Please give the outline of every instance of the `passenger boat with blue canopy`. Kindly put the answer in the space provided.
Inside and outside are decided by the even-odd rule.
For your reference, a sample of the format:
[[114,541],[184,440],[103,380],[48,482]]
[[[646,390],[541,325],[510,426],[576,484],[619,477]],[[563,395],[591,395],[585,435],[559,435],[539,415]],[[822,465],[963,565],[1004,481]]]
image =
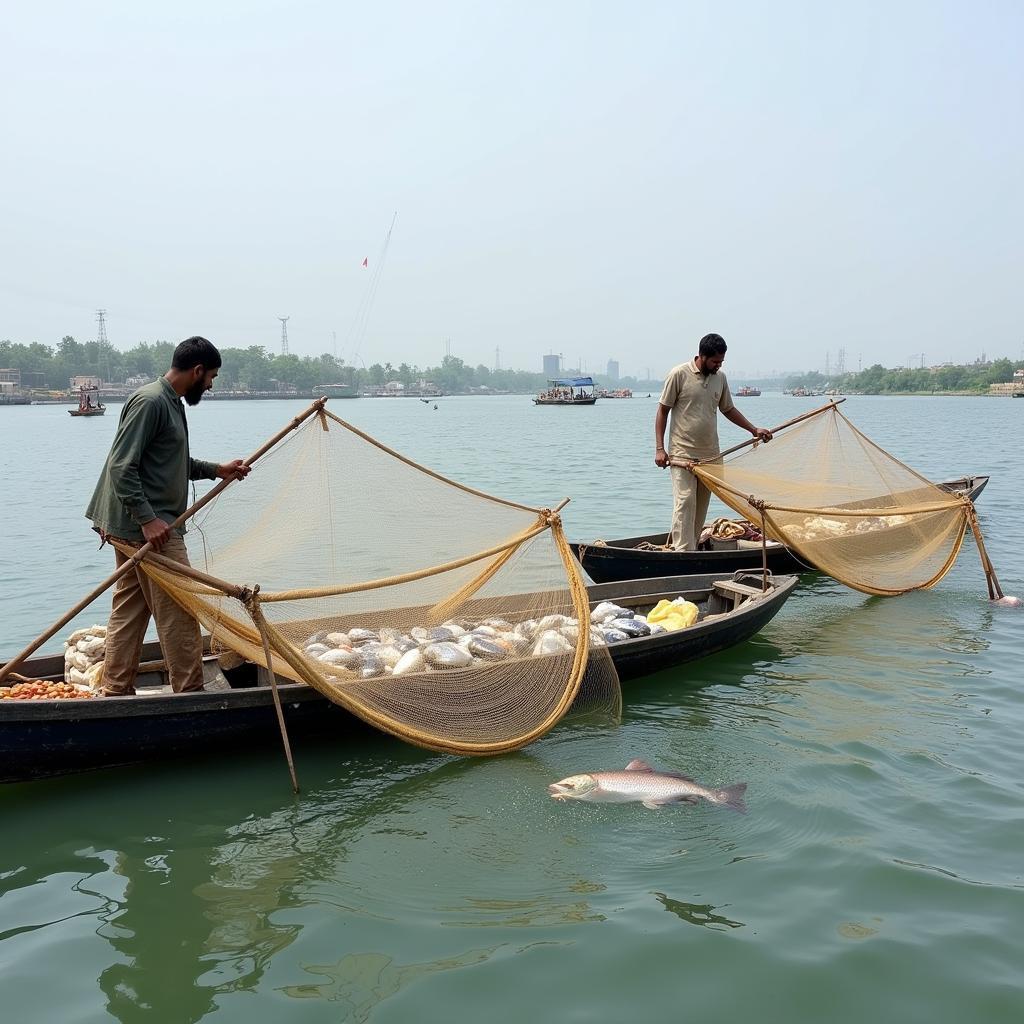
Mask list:
[[592,376],[551,379],[547,382],[550,386],[533,399],[535,405],[551,405],[574,406],[594,405],[597,401]]

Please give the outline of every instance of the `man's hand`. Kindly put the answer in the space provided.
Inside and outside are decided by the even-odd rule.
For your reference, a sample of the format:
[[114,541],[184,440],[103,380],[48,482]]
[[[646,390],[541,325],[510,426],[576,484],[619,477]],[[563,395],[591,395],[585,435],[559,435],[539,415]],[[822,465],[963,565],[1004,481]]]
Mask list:
[[664,449],[660,447],[656,449],[655,458],[655,464],[660,468],[666,468],[669,464],[669,459],[668,455]]
[[170,525],[158,518],[156,518],[144,524],[141,527],[145,541],[151,544],[154,550],[160,551],[170,537],[171,531]]
[[772,432],[766,428],[760,427],[755,427],[752,432],[754,437],[762,441],[767,442],[772,439]]
[[218,478],[224,479],[239,480],[243,479],[248,475],[251,470],[251,466],[245,465],[242,460],[237,459],[230,462],[218,465],[216,471]]

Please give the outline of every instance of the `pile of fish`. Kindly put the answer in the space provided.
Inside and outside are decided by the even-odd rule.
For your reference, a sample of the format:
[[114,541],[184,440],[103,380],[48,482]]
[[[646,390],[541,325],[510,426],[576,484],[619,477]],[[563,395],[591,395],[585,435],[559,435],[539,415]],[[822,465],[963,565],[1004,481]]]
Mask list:
[[[435,627],[414,626],[406,631],[386,627],[378,629],[354,628],[347,631],[318,632],[307,638],[304,647],[306,656],[320,663],[320,668],[336,678],[372,677],[469,668],[515,658],[570,654],[575,651],[581,627],[577,619],[559,614],[551,614],[515,623],[496,617],[475,621],[463,618],[453,619]],[[647,622],[644,616],[610,602],[602,602],[591,611],[589,627],[590,647],[601,647],[666,631],[662,626]]]

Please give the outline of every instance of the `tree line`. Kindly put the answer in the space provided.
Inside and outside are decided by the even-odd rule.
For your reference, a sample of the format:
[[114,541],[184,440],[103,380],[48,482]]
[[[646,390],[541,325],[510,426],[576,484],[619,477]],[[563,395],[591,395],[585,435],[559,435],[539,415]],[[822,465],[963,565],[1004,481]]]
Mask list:
[[983,364],[951,365],[933,368],[885,368],[880,363],[858,372],[852,372],[828,378],[816,371],[788,378],[786,386],[791,389],[801,387],[810,390],[821,390],[827,387],[836,387],[843,391],[867,394],[891,394],[961,392],[987,394],[991,384],[1012,381],[1015,363],[1006,357]]
[[[306,392],[317,385],[343,383],[356,388],[384,384],[395,379],[407,386],[421,380],[431,381],[446,393],[467,393],[484,388],[515,393],[534,393],[546,385],[544,374],[510,369],[494,370],[482,364],[472,367],[457,356],[446,355],[439,366],[421,367],[403,362],[396,366],[389,362],[357,367],[326,353],[316,357],[269,353],[262,345],[245,348],[221,348],[223,362],[216,388],[228,390],[272,391],[282,383]],[[95,375],[110,383],[122,383],[131,377],[156,378],[168,369],[175,344],[167,341],[143,342],[125,351],[93,341],[82,343],[66,335],[56,347],[36,342],[29,344],[0,341],[0,367],[20,369],[24,388],[66,391],[71,376]],[[661,386],[627,377],[613,383],[596,374],[593,379],[602,386],[652,389]]]

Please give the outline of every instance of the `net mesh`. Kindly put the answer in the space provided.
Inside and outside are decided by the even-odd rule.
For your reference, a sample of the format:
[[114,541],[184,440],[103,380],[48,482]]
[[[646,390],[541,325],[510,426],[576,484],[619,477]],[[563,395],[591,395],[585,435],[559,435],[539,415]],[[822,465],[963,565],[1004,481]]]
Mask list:
[[766,535],[789,546],[804,560],[858,591],[883,596],[934,586],[952,567],[974,514],[970,500],[942,490],[874,444],[833,405],[774,436],[772,441],[731,457],[697,465],[693,471],[725,503],[758,526],[763,522]]
[[321,408],[259,461],[246,481],[227,489],[194,522],[186,537],[194,574],[163,558],[146,558],[141,567],[210,632],[214,643],[293,681],[304,682],[377,727],[421,746],[453,753],[495,754],[519,748],[550,729],[574,704],[618,713],[620,701],[617,675],[606,648],[591,649],[587,593],[554,512],[506,502],[456,484],[400,456]]

